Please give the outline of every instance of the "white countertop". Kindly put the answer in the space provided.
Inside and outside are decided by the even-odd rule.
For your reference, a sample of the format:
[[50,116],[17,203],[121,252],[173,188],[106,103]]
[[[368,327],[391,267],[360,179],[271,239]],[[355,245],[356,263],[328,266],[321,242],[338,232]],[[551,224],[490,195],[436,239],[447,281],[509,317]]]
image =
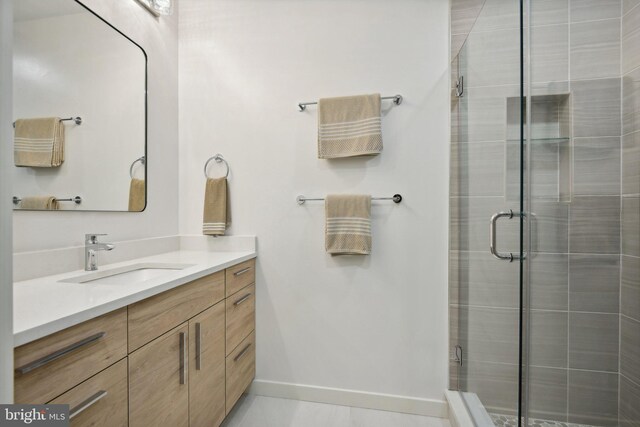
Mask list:
[[58,281],[88,273],[83,270],[78,270],[14,283],[14,347],[19,346],[96,317],[139,301],[250,259],[256,257],[256,251],[219,252],[182,250],[101,266],[99,270],[103,270],[140,263],[174,263],[195,265],[181,270],[174,270],[160,277],[127,285],[80,283],[62,283]]

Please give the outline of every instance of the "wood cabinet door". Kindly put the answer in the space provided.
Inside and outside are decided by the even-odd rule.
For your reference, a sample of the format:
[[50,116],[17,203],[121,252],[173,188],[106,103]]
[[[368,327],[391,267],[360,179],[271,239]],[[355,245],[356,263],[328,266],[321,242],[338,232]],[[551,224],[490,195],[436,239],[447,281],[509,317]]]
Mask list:
[[129,355],[129,426],[134,427],[189,427],[189,421],[188,348],[188,322],[181,325],[150,342]]
[[223,301],[192,318],[189,322],[189,353],[190,357],[189,368],[190,427],[218,427],[225,418],[225,305]]

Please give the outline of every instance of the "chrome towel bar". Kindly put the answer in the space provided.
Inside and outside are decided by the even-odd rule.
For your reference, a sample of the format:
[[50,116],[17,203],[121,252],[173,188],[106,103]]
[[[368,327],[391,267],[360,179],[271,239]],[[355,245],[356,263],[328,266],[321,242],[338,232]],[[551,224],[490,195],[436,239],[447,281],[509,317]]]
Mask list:
[[[403,199],[402,195],[398,194],[395,194],[391,197],[373,197],[370,199],[381,201],[390,200],[397,204],[401,203]],[[297,205],[303,205],[307,201],[324,201],[324,198],[308,198],[302,195],[298,195],[296,198]]]
[[[393,104],[400,105],[403,101],[403,96],[399,94],[397,95],[391,96],[381,97],[382,100],[393,100]],[[301,112],[305,111],[307,106],[310,105],[316,105],[319,103],[317,102],[300,102],[302,103],[298,103],[298,107],[300,112]]]
[[[79,116],[75,117],[73,117],[60,119],[60,122],[67,121],[74,121],[76,125],[81,125],[82,123],[82,118]],[[13,125],[14,129],[16,124],[16,123],[14,120]]]
[[[64,198],[55,198],[56,203],[57,202],[73,202],[76,204],[81,204],[82,202],[82,197],[80,196],[74,196],[76,197]],[[16,196],[13,196],[13,203],[14,205],[18,205],[22,200],[23,199]]]

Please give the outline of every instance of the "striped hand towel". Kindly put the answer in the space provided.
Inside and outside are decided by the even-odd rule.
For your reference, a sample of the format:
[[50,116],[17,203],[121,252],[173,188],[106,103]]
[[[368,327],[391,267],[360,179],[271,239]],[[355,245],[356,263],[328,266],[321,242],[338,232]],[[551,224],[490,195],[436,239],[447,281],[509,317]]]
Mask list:
[[381,126],[381,103],[379,94],[320,99],[318,103],[318,158],[325,159],[379,154],[383,149]]
[[204,203],[203,226],[203,234],[217,236],[225,234],[226,229],[231,223],[230,205],[227,178],[208,178],[206,184]]
[[59,167],[64,161],[64,126],[58,117],[51,117],[47,118],[21,119],[16,120],[15,126],[14,147],[14,160],[15,166],[26,167]]
[[326,218],[325,233],[325,247],[327,252],[333,255],[339,255],[352,254],[367,255],[371,253],[372,242],[371,237],[371,223],[370,219],[371,201],[371,195],[328,195],[325,199],[325,214]]

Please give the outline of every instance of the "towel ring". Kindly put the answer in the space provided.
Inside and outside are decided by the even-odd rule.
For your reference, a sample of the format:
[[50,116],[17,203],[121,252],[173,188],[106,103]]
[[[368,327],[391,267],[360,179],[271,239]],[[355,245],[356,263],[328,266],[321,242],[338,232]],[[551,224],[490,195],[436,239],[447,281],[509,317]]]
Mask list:
[[146,163],[146,159],[145,156],[143,156],[133,161],[130,167],[130,169],[129,171],[131,179],[133,179],[133,170],[135,165],[139,162],[143,165],[147,164]]
[[229,164],[228,163],[223,157],[221,154],[217,154],[214,156],[209,158],[206,162],[204,166],[204,172],[205,178],[209,179],[210,178],[207,173],[207,169],[209,164],[212,160],[214,160],[218,163],[222,162],[225,164],[226,168],[226,173],[224,177],[228,178],[230,170]]

